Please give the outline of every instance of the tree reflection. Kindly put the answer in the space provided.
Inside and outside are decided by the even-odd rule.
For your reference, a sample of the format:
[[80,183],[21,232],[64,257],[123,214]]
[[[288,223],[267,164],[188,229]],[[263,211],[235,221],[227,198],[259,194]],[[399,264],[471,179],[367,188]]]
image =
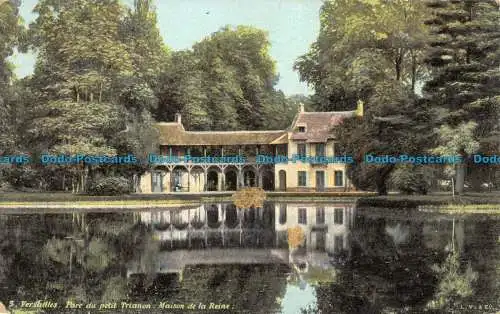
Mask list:
[[462,245],[455,245],[456,242],[463,243],[463,232],[459,232],[459,236],[456,240],[456,234],[455,219],[453,219],[453,226],[451,236],[451,243],[446,248],[447,250],[451,250],[442,265],[435,264],[431,267],[439,279],[439,283],[434,296],[432,300],[427,303],[427,307],[433,309],[440,309],[452,305],[455,307],[464,301],[464,299],[473,295],[474,291],[472,286],[478,277],[478,273],[472,270],[470,261],[464,271],[462,271],[460,263],[460,254],[462,250]]
[[437,265],[433,265],[433,270],[438,274],[439,284],[434,297],[427,305],[429,308],[438,309],[451,305],[456,306],[462,302],[464,298],[471,296],[473,292],[472,284],[477,280],[478,274],[472,270],[470,263],[468,265],[465,271],[460,271],[460,260],[458,252],[454,252],[449,255],[441,266]]

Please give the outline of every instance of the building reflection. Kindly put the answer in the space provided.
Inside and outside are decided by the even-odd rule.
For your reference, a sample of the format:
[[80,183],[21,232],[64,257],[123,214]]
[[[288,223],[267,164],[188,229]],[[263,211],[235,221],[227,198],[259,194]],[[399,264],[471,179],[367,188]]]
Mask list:
[[[230,264],[299,264],[301,271],[306,271],[311,266],[319,266],[323,268],[329,268],[350,255],[350,234],[354,221],[354,204],[344,204],[265,203],[262,209],[238,209],[231,203],[216,203],[214,204],[204,204],[196,207],[144,212],[140,213],[140,221],[151,228],[155,240],[159,242],[161,248],[154,261],[137,261],[129,266],[128,275],[152,272],[165,274],[172,273],[181,273],[184,268],[189,265]],[[288,241],[288,229],[299,225],[304,235],[304,242],[297,250],[290,251]],[[155,265],[156,270],[147,270],[145,265]]]

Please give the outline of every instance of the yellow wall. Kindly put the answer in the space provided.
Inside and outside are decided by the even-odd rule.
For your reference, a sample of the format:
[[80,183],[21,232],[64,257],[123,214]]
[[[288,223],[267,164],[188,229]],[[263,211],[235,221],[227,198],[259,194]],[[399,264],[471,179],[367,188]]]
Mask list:
[[[287,190],[292,189],[316,189],[316,171],[324,171],[325,175],[325,188],[344,190],[347,183],[348,184],[346,174],[346,164],[313,165],[309,163],[300,163],[302,162],[293,163],[289,162],[288,164],[275,164],[275,189],[279,191],[279,170],[286,170],[286,186]],[[295,154],[297,154],[297,147],[299,143],[305,143],[303,142],[290,140],[288,147],[289,147],[288,156],[290,159]],[[334,186],[334,171],[343,171],[343,186]],[[307,187],[298,187],[298,171],[306,171],[306,179]],[[306,156],[316,156],[316,143],[306,143]],[[334,141],[330,140],[325,145],[325,152],[326,156],[334,156]]]

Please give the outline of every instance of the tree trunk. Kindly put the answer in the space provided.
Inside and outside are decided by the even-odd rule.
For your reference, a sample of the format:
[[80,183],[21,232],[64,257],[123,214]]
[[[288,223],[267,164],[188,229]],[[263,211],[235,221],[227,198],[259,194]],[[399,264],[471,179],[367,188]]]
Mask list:
[[456,181],[455,190],[457,194],[462,194],[464,189],[465,179],[465,164],[463,163],[458,163],[456,167]]
[[378,171],[377,176],[375,179],[376,188],[377,188],[378,195],[386,195],[388,194],[387,187],[387,181],[389,177],[390,174],[394,168],[394,165],[390,165],[382,168]]
[[399,81],[400,81],[401,77],[402,66],[403,56],[403,50],[404,49],[400,48],[397,50],[397,54],[395,62],[396,80]]
[[99,94],[99,98],[98,100],[100,104],[102,101],[103,85],[102,79],[100,83]]
[[410,50],[412,62],[411,75],[411,84],[412,90],[415,94],[416,81],[417,69],[417,60],[415,51],[413,49],[411,50]]

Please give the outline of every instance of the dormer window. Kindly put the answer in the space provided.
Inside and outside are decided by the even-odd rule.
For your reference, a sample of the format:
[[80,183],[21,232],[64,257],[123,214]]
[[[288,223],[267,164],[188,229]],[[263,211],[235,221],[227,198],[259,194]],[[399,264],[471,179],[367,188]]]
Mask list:
[[298,128],[298,132],[301,133],[305,133],[306,131],[306,130],[305,126],[299,126]]

